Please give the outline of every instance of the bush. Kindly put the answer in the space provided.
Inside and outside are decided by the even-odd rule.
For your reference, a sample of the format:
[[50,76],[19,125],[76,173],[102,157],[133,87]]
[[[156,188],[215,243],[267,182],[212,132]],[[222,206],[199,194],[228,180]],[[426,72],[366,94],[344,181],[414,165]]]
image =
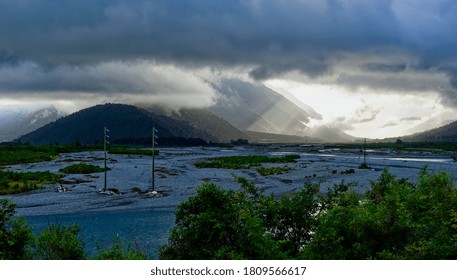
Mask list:
[[265,196],[255,187],[254,183],[242,178],[236,178],[242,184],[242,191],[225,190],[215,185],[203,185],[197,190],[197,195],[182,203],[178,208],[176,222],[166,246],[160,249],[160,259],[282,259],[422,259],[457,259],[457,191],[453,184],[453,179],[445,173],[431,174],[425,169],[419,175],[418,183],[412,183],[405,179],[398,179],[385,169],[376,181],[371,181],[371,190],[361,196],[349,190],[350,184],[341,183],[325,194],[320,194],[320,184],[308,182],[296,193],[276,199],[272,196]]
[[271,234],[266,234],[267,230],[258,214],[257,206],[248,196],[257,194],[250,193],[247,189],[243,192],[227,191],[213,184],[203,184],[197,191],[197,195],[184,202],[177,208],[176,219],[176,226],[172,231],[167,245],[159,249],[160,259],[279,259],[285,257],[279,249],[279,244],[275,242]]
[[372,188],[361,199],[352,192],[346,192],[341,197],[341,202],[318,217],[318,226],[312,240],[304,249],[301,257],[312,259],[452,259],[457,258],[457,192],[453,185],[453,181],[446,173],[434,174],[428,173],[425,168],[419,175],[418,183],[411,183],[404,179],[397,179],[385,169],[377,181],[371,182]]
[[87,174],[94,173],[103,172],[106,170],[105,169],[98,166],[81,163],[82,164],[78,164],[70,165],[66,167],[59,170],[59,172],[62,172],[68,174]]
[[287,163],[294,162],[301,156],[297,155],[288,155],[281,157],[272,157],[253,155],[255,156],[228,156],[224,157],[210,158],[195,164],[197,168],[215,168],[238,169],[243,169],[252,167],[259,166],[263,163]]
[[103,248],[98,247],[99,254],[93,258],[95,259],[102,260],[143,260],[148,259],[146,255],[142,250],[138,249],[133,249],[131,243],[122,243],[119,238],[117,235],[115,241],[111,246],[106,249],[101,249]]
[[[31,229],[23,217],[18,218],[14,218],[16,204],[7,199],[0,199],[0,260],[16,260],[27,259],[50,260],[76,260],[85,259],[87,256],[84,250],[84,244],[78,236],[80,229],[77,225],[64,226],[60,224],[51,224],[38,235],[32,234]],[[118,236],[113,245],[104,251],[99,248],[99,255],[94,258],[99,259],[111,260],[123,259],[146,259],[146,254],[141,250],[137,249],[133,249],[131,243],[120,243]]]
[[7,199],[1,199],[0,202],[0,259],[11,259],[15,260],[20,259],[25,259],[29,256],[27,254],[30,243],[33,237],[31,231],[24,218],[14,218],[15,208],[15,204],[11,201]]
[[65,226],[58,224],[50,224],[49,227],[42,231],[36,238],[34,242],[33,251],[34,258],[42,260],[78,260],[85,259],[84,244],[77,236],[80,230],[79,226],[74,224],[70,226]]
[[286,166],[284,167],[272,167],[268,168],[264,167],[260,167],[256,169],[257,171],[261,176],[276,175],[282,174],[286,172],[288,172],[293,168]]
[[57,174],[50,173],[49,171],[41,172],[20,172],[0,171],[0,195],[9,194],[19,193],[41,188],[42,188],[44,184],[50,184],[58,182],[62,176]]

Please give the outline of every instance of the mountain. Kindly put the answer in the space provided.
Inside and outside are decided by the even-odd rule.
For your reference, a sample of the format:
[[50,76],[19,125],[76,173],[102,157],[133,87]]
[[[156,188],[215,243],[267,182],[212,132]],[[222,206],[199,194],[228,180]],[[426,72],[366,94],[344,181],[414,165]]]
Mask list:
[[18,141],[25,143],[26,142],[33,144],[70,144],[78,142],[85,144],[103,143],[103,127],[107,127],[109,131],[110,142],[135,143],[142,142],[149,143],[151,140],[152,129],[153,125],[159,131],[158,135],[163,143],[166,139],[179,138],[197,138],[216,141],[216,139],[207,133],[193,128],[186,124],[165,116],[161,116],[137,107],[131,105],[115,104],[106,104],[87,108],[48,124],[39,129],[34,131],[19,138]]
[[243,130],[280,134],[304,136],[304,130],[310,117],[308,113],[280,94],[260,84],[254,84],[239,80],[233,79],[226,79],[213,86],[220,94],[215,104],[209,108],[210,111],[226,120],[238,128]]
[[[252,140],[256,140],[262,139],[268,142],[266,139],[282,139],[281,142],[291,143],[302,142],[348,142],[352,141],[356,138],[337,129],[324,126],[314,128],[310,128],[306,125],[310,119],[322,119],[321,115],[286,91],[279,93],[261,84],[253,84],[245,81],[234,79],[226,79],[212,86],[220,93],[215,104],[209,108],[210,111],[226,120],[241,130],[254,132],[265,133],[270,135],[250,134]],[[297,136],[302,138],[290,138],[277,137],[281,135]]]
[[398,137],[404,141],[415,142],[457,142],[457,121],[446,125],[433,129],[418,133],[402,137]]
[[[192,109],[184,108],[177,111],[170,111],[166,109],[160,108],[157,106],[152,106],[143,108],[150,112],[156,112],[157,114],[164,115],[175,120],[186,124],[197,130],[205,132],[218,142],[223,143],[228,143],[233,140],[244,139],[248,139],[247,135],[222,118],[207,110],[203,109]],[[211,142],[212,140],[207,141]]]
[[44,108],[33,112],[19,112],[14,115],[14,117],[8,118],[3,119],[0,125],[0,142],[4,142],[11,141],[21,136],[31,132],[51,122],[56,120],[64,115],[58,111],[55,107],[51,106],[51,107]]
[[306,136],[286,135],[251,131],[244,131],[244,132],[249,140],[249,142],[261,144],[281,143],[282,144],[293,144],[314,143],[318,143],[323,141],[319,139]]

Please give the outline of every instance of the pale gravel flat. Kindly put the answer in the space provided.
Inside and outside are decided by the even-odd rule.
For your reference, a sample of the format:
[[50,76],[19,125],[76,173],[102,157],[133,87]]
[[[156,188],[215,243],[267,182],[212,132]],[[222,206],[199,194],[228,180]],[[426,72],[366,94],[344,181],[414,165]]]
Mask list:
[[[204,183],[213,183],[228,189],[240,189],[239,185],[234,180],[234,175],[245,177],[256,182],[256,185],[268,194],[272,193],[278,196],[297,191],[306,181],[321,182],[321,191],[325,191],[342,181],[358,183],[353,189],[360,194],[370,189],[369,180],[376,180],[384,167],[398,177],[415,181],[421,168],[428,164],[429,170],[436,172],[444,171],[450,173],[456,181],[456,164],[449,154],[434,155],[429,153],[405,153],[399,154],[388,151],[371,151],[366,158],[370,169],[357,169],[364,160],[359,150],[323,150],[319,147],[291,146],[245,146],[230,148],[204,147],[174,148],[161,148],[155,162],[156,170],[155,174],[156,190],[164,194],[164,197],[148,197],[131,189],[138,188],[145,192],[150,191],[152,183],[151,156],[109,155],[107,166],[111,168],[107,176],[108,188],[116,188],[122,195],[111,195],[101,194],[96,191],[102,189],[104,184],[104,173],[85,175],[69,175],[65,177],[66,184],[61,185],[70,191],[58,192],[59,185],[50,185],[43,189],[21,194],[6,196],[17,204],[17,214],[28,216],[86,212],[93,211],[134,210],[174,208],[196,192],[196,188]],[[264,166],[288,166],[293,169],[287,173],[271,176],[260,176],[254,168],[239,170],[211,169],[200,169],[195,167],[195,162],[206,158],[233,155],[274,155],[278,156],[291,153],[301,155],[296,163],[280,164],[264,164]],[[81,162],[103,166],[103,151],[62,154],[58,159],[48,162],[10,166],[6,170],[21,171],[45,171],[56,172],[68,165]],[[343,174],[350,169],[354,169],[354,174]]]

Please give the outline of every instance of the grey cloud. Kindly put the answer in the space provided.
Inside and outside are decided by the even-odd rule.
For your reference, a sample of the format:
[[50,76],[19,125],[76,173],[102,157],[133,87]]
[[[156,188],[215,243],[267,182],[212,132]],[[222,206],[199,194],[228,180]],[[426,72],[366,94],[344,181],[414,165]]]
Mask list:
[[[107,93],[124,92],[146,92],[150,84],[131,75],[108,77],[100,73],[90,75],[74,69],[101,69],[96,66],[117,62],[120,70],[127,69],[121,65],[144,60],[170,65],[183,65],[197,68],[209,65],[223,69],[241,65],[247,68],[252,79],[261,80],[284,75],[295,70],[313,79],[327,75],[340,75],[336,83],[356,89],[363,86],[384,90],[422,91],[439,89],[446,98],[451,98],[457,82],[455,71],[443,68],[456,63],[457,37],[455,32],[457,7],[454,1],[418,1],[402,0],[366,1],[362,0],[346,1],[341,0],[313,1],[291,0],[173,0],[79,0],[19,0],[0,2],[0,68],[17,67],[16,72],[25,74],[24,63],[35,64],[36,78],[4,76],[0,88],[11,91],[24,91],[34,88],[37,92],[56,91]],[[360,62],[359,72],[338,70],[338,64],[344,62],[346,55],[382,57],[388,52],[413,57],[418,63],[411,65],[401,62],[379,60]],[[438,73],[447,73],[449,81],[444,81],[424,76]],[[454,88],[443,86],[446,82]]]
[[385,1],[362,2],[338,6],[338,1],[320,2],[316,3],[299,1],[227,1],[221,0],[203,1],[199,0],[153,1],[138,0],[130,1],[117,0],[67,1],[40,0],[36,1],[18,1],[2,4],[0,15],[7,22],[8,32],[0,38],[6,49],[17,50],[27,59],[56,63],[84,63],[110,59],[152,58],[198,62],[244,63],[266,68],[282,68],[288,64],[290,69],[303,67],[304,72],[312,72],[325,66],[307,66],[307,61],[315,64],[331,55],[335,51],[353,51],[381,45],[394,41],[398,33],[393,12]]
[[373,108],[368,105],[366,105],[360,108],[355,112],[355,116],[352,120],[352,122],[360,123],[369,122],[375,119],[376,119],[377,115],[382,111],[378,108]]
[[129,63],[108,62],[95,65],[77,66],[64,65],[45,69],[33,62],[23,63],[17,67],[0,67],[0,91],[3,97],[10,97],[37,96],[47,99],[77,99],[83,96],[98,96],[103,99],[124,100],[141,100],[145,103],[161,102],[172,107],[186,106],[191,107],[203,107],[211,105],[217,93],[207,82],[197,75],[191,72],[172,65],[155,64],[149,61],[138,61]]
[[371,72],[383,72],[394,73],[401,72],[405,70],[407,66],[406,64],[393,64],[375,63],[368,63],[362,66],[362,70],[367,70]]
[[380,128],[383,128],[396,126],[401,123],[399,122],[391,122],[387,123]]
[[401,118],[400,121],[400,122],[405,121],[418,121],[423,119],[420,117],[403,117],[405,118]]

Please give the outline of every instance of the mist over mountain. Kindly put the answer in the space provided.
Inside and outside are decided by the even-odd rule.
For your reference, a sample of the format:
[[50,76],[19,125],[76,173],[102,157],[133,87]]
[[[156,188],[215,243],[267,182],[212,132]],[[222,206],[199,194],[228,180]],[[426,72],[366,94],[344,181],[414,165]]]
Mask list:
[[53,106],[30,112],[27,111],[17,112],[14,114],[4,118],[0,122],[0,142],[4,142],[11,141],[21,136],[31,132],[42,127],[47,124],[56,120],[59,118],[64,116],[64,114],[60,112]]
[[[313,141],[322,142],[348,142],[352,141],[356,138],[337,129],[326,126],[320,126],[312,128],[306,126],[310,119],[315,119],[319,120],[323,117],[312,108],[297,99],[292,95],[286,92],[279,93],[261,84],[255,84],[235,79],[226,79],[214,86],[220,94],[215,104],[208,109],[223,118],[238,128],[242,130],[272,134],[270,139],[282,139],[277,135],[286,135],[302,137],[303,142]],[[288,140],[294,142],[300,138],[294,140],[290,138]],[[264,138],[255,136],[255,139]]]
[[210,111],[226,120],[238,128],[244,130],[280,134],[304,136],[305,123],[309,121],[310,115],[283,96],[265,86],[258,84],[254,84],[239,80],[233,79],[226,79],[214,86],[220,94],[215,104],[208,108]]
[[331,128],[327,126],[318,126],[316,127],[310,128],[306,128],[305,132],[307,136],[314,138],[322,139],[325,142],[340,143],[351,142],[355,140],[357,138],[347,134],[340,130],[335,128]]

